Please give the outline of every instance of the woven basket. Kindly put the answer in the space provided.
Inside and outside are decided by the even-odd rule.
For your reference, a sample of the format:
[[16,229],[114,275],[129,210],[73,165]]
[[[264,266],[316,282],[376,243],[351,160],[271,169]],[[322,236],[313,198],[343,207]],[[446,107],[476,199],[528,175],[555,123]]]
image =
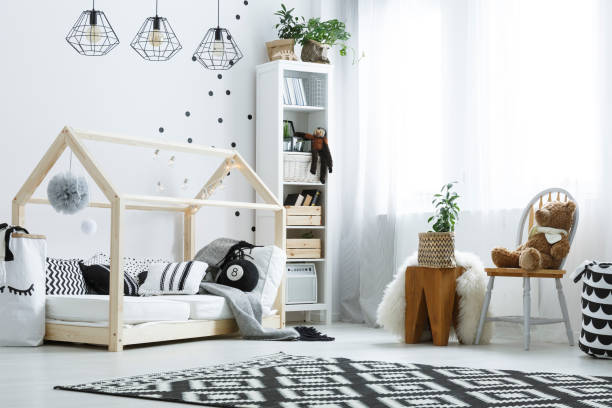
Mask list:
[[456,266],[454,251],[454,232],[428,232],[426,233],[419,233],[418,262],[419,266],[437,268],[451,268]]
[[312,159],[312,153],[284,153],[284,182],[295,182],[316,183],[320,182],[320,162],[317,163],[317,170],[315,175],[311,174],[310,170]]

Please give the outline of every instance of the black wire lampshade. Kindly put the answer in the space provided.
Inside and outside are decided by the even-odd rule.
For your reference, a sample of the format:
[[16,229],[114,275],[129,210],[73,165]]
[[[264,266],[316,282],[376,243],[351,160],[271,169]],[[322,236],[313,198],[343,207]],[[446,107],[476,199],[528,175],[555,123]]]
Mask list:
[[83,11],[66,37],[67,42],[81,55],[94,56],[100,56],[105,55],[110,52],[113,48],[119,44],[119,40],[111,25],[103,11],[97,10],[92,6],[92,9]]
[[167,61],[183,48],[166,18],[157,16],[147,18],[131,43],[132,48],[143,58],[150,61]]
[[204,38],[194,53],[193,58],[199,62],[208,69],[213,70],[227,70],[234,66],[243,56],[241,51],[228,30],[224,28],[216,27],[208,30]]

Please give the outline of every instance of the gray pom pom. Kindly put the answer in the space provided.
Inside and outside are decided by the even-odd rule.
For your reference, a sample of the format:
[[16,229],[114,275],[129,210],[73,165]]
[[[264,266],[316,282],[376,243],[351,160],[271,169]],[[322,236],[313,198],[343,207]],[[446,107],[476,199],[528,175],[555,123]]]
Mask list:
[[50,181],[47,188],[47,193],[49,201],[53,208],[58,212],[66,214],[73,214],[88,206],[89,201],[88,186],[86,179],[82,176],[76,176],[69,172],[56,174]]

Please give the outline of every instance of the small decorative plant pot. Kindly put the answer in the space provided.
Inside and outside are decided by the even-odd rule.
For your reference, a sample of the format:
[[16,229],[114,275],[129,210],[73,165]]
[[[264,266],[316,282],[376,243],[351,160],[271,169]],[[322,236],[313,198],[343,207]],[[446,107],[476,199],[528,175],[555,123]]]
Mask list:
[[266,44],[268,55],[270,61],[279,60],[287,60],[296,61],[298,60],[297,56],[294,51],[295,39],[279,39],[274,41],[266,42]]
[[419,233],[418,262],[419,266],[437,268],[452,268],[456,266],[454,251],[454,232],[427,232],[425,233]]
[[309,62],[329,64],[330,62],[327,55],[328,55],[329,46],[313,40],[306,40],[303,46],[301,54],[301,59],[305,62]]

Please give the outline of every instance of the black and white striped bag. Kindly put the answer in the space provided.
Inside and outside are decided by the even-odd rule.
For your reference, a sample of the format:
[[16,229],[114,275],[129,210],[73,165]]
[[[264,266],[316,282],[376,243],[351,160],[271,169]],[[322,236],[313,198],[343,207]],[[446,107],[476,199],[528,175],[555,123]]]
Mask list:
[[140,287],[138,293],[142,296],[176,294],[197,294],[199,290],[199,286],[206,272],[208,266],[205,262],[195,261],[188,262],[168,263],[154,263],[149,266],[149,270],[146,278],[144,282]]
[[577,268],[571,277],[577,284],[581,279],[583,283],[582,296],[582,329],[579,344],[582,351],[595,357],[612,359],[612,263],[598,263],[594,261],[586,261]]

